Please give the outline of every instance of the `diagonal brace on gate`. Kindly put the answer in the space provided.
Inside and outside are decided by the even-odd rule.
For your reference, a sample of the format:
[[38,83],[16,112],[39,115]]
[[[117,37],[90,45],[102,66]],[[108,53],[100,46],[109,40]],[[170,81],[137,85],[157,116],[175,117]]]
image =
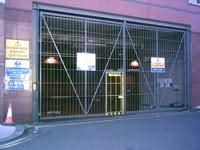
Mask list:
[[106,70],[108,66],[110,61],[115,49],[118,42],[118,41],[123,29],[123,26],[122,26],[117,36],[117,38],[112,49],[107,62],[105,66],[104,70],[99,82],[97,87],[93,96],[90,104],[88,108],[87,113],[88,114],[90,110],[95,98],[97,93],[102,81],[104,76],[106,72]]
[[[178,48],[174,61],[172,65],[172,67],[168,78],[171,78],[172,74],[174,70],[175,66],[177,60],[181,49],[181,44],[182,46],[185,35],[185,31],[184,33],[181,40],[179,45]],[[166,93],[166,89],[168,88],[165,87],[164,91],[161,98],[160,105],[162,104],[164,97]]]
[[70,83],[71,84],[77,98],[83,112],[85,113],[85,111],[81,102],[78,94],[71,78],[69,74],[65,64],[60,53],[56,43],[51,32],[47,23],[43,15],[42,18],[44,22],[50,36],[56,50],[63,66],[67,75],[69,79]]
[[143,67],[137,52],[135,46],[135,45],[128,30],[127,26],[125,26],[128,36],[130,41],[135,54],[139,63],[139,64],[141,67],[142,72],[144,76],[146,82],[149,90],[153,99],[154,103],[155,104],[156,104],[153,94],[152,90],[151,89],[151,88],[146,75]]

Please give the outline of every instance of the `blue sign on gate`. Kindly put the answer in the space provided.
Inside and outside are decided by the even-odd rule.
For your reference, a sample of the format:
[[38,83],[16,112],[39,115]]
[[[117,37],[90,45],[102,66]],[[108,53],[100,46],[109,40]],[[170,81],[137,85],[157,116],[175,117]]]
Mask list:
[[165,68],[153,68],[152,67],[151,72],[161,73],[164,73],[165,72]]

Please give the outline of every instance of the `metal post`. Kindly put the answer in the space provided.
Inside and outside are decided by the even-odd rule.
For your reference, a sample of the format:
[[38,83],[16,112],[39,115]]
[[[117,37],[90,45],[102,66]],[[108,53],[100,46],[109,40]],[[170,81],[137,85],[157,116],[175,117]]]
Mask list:
[[126,25],[126,21],[124,21],[123,28],[123,97],[124,109],[124,113],[126,113],[126,27],[125,29]]
[[34,30],[33,35],[33,60],[32,64],[33,68],[32,67],[33,72],[32,77],[32,87],[33,85],[32,94],[32,102],[33,102],[32,106],[32,110],[33,122],[37,122],[39,121],[38,112],[39,108],[38,107],[38,83],[37,85],[38,81],[38,38],[39,38],[38,34],[39,28],[38,29],[39,22],[38,15],[39,17],[39,12],[37,10],[33,10],[33,26]]
[[[154,104],[156,109],[159,109],[160,105],[159,101],[158,100],[157,93],[158,95],[158,87],[157,83],[158,77],[158,73],[154,73],[154,97],[155,101],[154,99],[155,104]],[[156,57],[158,57],[158,28],[156,28]]]
[[39,85],[40,90],[39,88],[40,92],[39,91],[40,104],[39,115],[41,118],[42,106],[42,63],[41,65],[42,59],[42,54],[41,56],[42,48],[42,18],[41,13],[39,17],[40,19],[40,27],[39,31],[40,29],[39,40],[39,51],[40,55],[39,62],[40,62],[39,67],[39,83],[40,87]]
[[192,64],[191,59],[192,59],[191,56],[191,49],[192,51],[191,44],[191,33],[190,28],[189,26],[186,32],[186,38],[184,38],[188,40],[186,40],[185,53],[185,54],[187,58],[186,57],[187,62],[186,60],[187,65],[186,63],[187,67],[186,65],[187,70],[186,68],[187,73],[186,78],[187,84],[185,85],[186,87],[186,104],[188,105],[187,108],[190,109],[192,108],[192,103],[191,88],[192,90],[191,83],[191,62]]
[[[85,83],[84,96],[85,105],[85,109],[84,113],[87,114],[88,114],[87,109],[87,71],[85,71]],[[85,54],[87,51],[87,20],[85,20]]]

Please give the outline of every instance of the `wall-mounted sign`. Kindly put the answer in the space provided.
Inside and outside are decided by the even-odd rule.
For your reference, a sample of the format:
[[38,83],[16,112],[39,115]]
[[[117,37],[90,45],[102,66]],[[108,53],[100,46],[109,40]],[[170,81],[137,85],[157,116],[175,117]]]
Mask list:
[[155,57],[151,57],[151,72],[156,73],[164,73],[165,71],[165,58]]
[[29,90],[29,86],[30,72],[30,61],[28,60],[6,60],[5,65],[5,80],[6,78],[5,86],[5,90]]
[[82,71],[95,71],[96,69],[96,54],[90,53],[77,53],[77,70]]
[[20,40],[6,39],[6,58],[21,59],[29,59],[29,41],[24,40]]

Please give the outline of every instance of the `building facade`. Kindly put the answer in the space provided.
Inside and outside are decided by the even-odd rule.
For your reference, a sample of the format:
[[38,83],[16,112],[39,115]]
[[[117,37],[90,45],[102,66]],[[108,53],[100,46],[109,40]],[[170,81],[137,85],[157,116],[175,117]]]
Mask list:
[[200,23],[199,19],[200,13],[200,6],[197,0],[166,1],[152,0],[148,1],[142,0],[95,0],[91,1],[87,0],[60,1],[34,0],[21,0],[17,1],[8,0],[0,3],[0,56],[1,77],[0,84],[1,88],[0,99],[0,122],[3,122],[6,117],[8,104],[12,102],[13,117],[16,122],[34,122],[49,119],[94,116],[119,115],[144,112],[161,111],[172,111],[189,109],[200,105],[200,92],[198,76],[200,69],[198,64],[199,60]]

